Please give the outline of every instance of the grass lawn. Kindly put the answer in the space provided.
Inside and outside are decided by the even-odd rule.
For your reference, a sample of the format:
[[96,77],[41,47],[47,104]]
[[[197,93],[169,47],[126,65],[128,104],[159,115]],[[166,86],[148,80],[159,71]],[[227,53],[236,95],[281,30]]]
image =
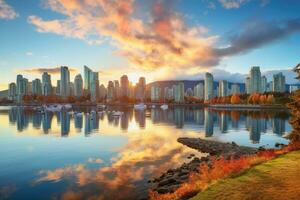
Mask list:
[[300,200],[300,151],[296,151],[281,156],[277,158],[254,167],[247,170],[238,176],[224,179],[219,181],[193,198],[191,200]]

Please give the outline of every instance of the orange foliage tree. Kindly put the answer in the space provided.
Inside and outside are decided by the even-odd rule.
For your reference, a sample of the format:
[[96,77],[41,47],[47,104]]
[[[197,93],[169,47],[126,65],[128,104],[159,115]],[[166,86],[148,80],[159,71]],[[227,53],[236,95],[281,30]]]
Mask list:
[[230,100],[231,104],[239,104],[240,103],[240,99],[239,95],[235,94],[233,95],[232,95]]

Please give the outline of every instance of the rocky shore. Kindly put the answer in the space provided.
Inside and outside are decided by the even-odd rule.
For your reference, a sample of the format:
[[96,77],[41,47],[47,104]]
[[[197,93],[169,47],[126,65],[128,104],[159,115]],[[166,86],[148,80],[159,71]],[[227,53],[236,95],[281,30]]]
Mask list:
[[241,146],[234,143],[235,142],[229,143],[224,143],[213,141],[205,140],[198,138],[179,138],[177,141],[182,144],[199,151],[204,153],[208,153],[208,156],[200,158],[196,157],[192,154],[188,157],[192,160],[188,163],[184,163],[179,167],[174,169],[170,169],[159,177],[153,179],[148,181],[152,190],[162,194],[167,193],[174,192],[182,184],[188,181],[189,175],[192,172],[199,172],[199,165],[205,162],[209,166],[211,165],[211,161],[212,157],[218,156],[216,157],[222,156],[225,158],[230,158],[232,157],[237,158],[244,155],[250,155],[256,153],[259,149]]

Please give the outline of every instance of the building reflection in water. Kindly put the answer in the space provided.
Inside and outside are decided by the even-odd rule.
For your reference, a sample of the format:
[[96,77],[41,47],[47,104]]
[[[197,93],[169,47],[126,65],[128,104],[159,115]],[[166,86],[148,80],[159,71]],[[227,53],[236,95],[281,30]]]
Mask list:
[[[264,113],[254,113],[235,111],[218,112],[205,109],[196,109],[180,107],[176,107],[172,109],[164,110],[158,108],[142,111],[135,111],[132,109],[125,110],[123,115],[119,116],[113,116],[111,111],[101,112],[92,112],[81,115],[74,114],[74,116],[67,112],[52,113],[48,112],[43,113],[37,112],[29,112],[19,108],[13,108],[8,111],[8,115],[10,124],[16,127],[19,132],[21,132],[28,127],[30,121],[34,129],[42,129],[45,134],[51,133],[51,126],[54,115],[57,119],[57,122],[60,127],[61,136],[68,136],[70,131],[70,124],[73,119],[74,126],[77,133],[81,132],[83,128],[85,136],[87,136],[99,130],[99,123],[106,120],[110,126],[120,127],[122,130],[127,131],[130,123],[136,123],[140,129],[146,129],[146,116],[154,124],[163,123],[180,129],[184,128],[184,124],[193,125],[200,131],[204,131],[205,137],[213,137],[215,132],[226,133],[230,130],[246,129],[249,133],[249,137],[252,143],[259,143],[261,137],[261,133],[266,133],[271,131],[278,136],[284,135],[286,131],[286,124],[288,121],[288,116],[275,116]],[[219,129],[214,130],[214,126],[219,126]]]

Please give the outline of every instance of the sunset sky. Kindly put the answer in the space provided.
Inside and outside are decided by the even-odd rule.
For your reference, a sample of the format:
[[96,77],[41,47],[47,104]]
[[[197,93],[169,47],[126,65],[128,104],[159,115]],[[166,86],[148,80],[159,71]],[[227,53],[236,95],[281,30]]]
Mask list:
[[83,72],[83,64],[99,72],[100,82],[106,85],[108,80],[118,79],[123,74],[127,74],[132,82],[136,82],[139,76],[146,76],[148,82],[159,80],[182,79],[201,79],[203,72],[210,71],[215,74],[216,79],[227,79],[233,81],[243,81],[244,76],[253,65],[260,66],[262,71],[270,77],[273,72],[282,71],[286,74],[288,83],[293,83],[293,73],[288,70],[300,62],[300,1],[292,0],[123,0],[0,0],[0,70],[0,89],[6,89],[8,83],[14,81],[18,73],[24,74],[29,79],[40,77],[42,71],[49,71],[53,76],[54,82],[58,77],[58,66],[67,65],[72,69],[72,81],[75,74]]

